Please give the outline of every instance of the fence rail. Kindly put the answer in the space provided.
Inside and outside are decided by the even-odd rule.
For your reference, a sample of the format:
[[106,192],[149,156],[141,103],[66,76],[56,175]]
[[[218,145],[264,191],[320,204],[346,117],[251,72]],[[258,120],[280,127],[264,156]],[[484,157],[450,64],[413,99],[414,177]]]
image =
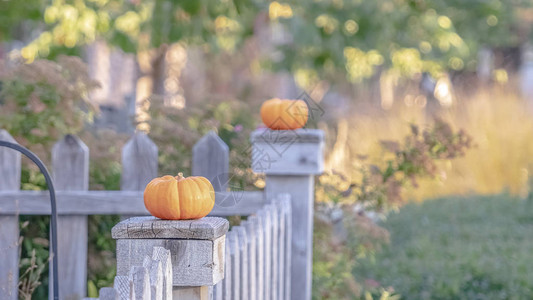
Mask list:
[[[216,204],[210,216],[229,216],[234,215],[249,216],[246,220],[229,231],[225,246],[226,278],[212,290],[214,299],[310,299],[312,243],[313,176],[322,172],[323,136],[321,131],[303,129],[285,133],[259,129],[252,136],[252,167],[254,171],[267,174],[265,191],[228,191],[229,157],[228,146],[213,132],[208,133],[193,147],[192,174],[204,176],[213,182],[216,193]],[[96,214],[149,215],[144,206],[142,191],[148,182],[157,175],[158,148],[144,133],[135,133],[122,150],[122,172],[121,191],[88,191],[89,165],[89,149],[78,137],[67,135],[52,147],[52,172],[57,191],[58,225],[58,247],[60,291],[60,299],[81,299],[86,295],[87,257],[87,216]],[[46,192],[36,191],[20,191],[20,154],[10,149],[0,149],[0,237],[0,292],[7,299],[17,299],[19,238],[18,215],[50,215],[49,199]],[[0,140],[15,141],[5,130],[0,130]],[[233,200],[231,206],[221,205],[228,197]],[[103,295],[113,295],[112,291],[106,288]]]

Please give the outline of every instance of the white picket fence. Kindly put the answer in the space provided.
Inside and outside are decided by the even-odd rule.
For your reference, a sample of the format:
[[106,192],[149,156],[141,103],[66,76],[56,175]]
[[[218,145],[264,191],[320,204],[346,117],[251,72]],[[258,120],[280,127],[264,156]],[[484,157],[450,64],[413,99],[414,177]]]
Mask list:
[[[225,279],[211,290],[215,299],[310,299],[311,283],[313,196],[314,175],[321,173],[323,166],[323,135],[321,131],[303,129],[284,133],[267,130],[258,130],[252,134],[252,170],[266,174],[266,188],[262,191],[229,191],[227,182],[229,171],[229,148],[214,132],[207,133],[193,148],[192,175],[204,176],[212,181],[216,192],[216,203],[222,203],[231,196],[235,201],[230,205],[216,205],[210,216],[229,216],[234,215],[249,216],[238,226],[234,226],[227,234],[225,261]],[[89,165],[89,148],[78,138],[69,134],[56,143],[52,150],[52,173],[57,192],[59,281],[60,299],[81,299],[86,295],[87,271],[87,215],[113,214],[142,216],[149,215],[143,204],[143,190],[146,184],[157,175],[158,148],[144,133],[136,133],[122,149],[122,174],[121,191],[88,191]],[[50,201],[47,191],[20,191],[20,154],[10,149],[0,148],[0,256],[0,293],[3,299],[17,299],[19,232],[18,215],[50,215]],[[0,129],[0,140],[15,141],[6,131]],[[104,289],[104,295],[113,293],[108,289]]]

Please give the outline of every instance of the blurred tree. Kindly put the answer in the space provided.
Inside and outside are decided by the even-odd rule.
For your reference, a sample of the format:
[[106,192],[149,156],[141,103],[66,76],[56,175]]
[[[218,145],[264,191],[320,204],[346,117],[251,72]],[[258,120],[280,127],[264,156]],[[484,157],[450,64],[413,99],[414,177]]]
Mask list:
[[[531,2],[523,0],[449,0],[377,0],[373,1],[351,0],[336,0],[271,2],[255,0],[218,1],[214,0],[186,0],[182,1],[160,0],[56,0],[42,9],[42,14],[48,28],[22,50],[22,56],[30,61],[39,56],[46,56],[52,46],[63,46],[70,48],[102,38],[126,51],[139,53],[153,49],[161,50],[150,52],[154,68],[152,75],[157,79],[159,62],[165,53],[166,45],[179,41],[189,44],[202,44],[207,51],[231,51],[237,49],[247,37],[252,34],[258,17],[267,13],[272,29],[271,36],[285,34],[278,43],[281,53],[270,58],[274,68],[289,68],[301,84],[319,77],[328,77],[344,72],[350,80],[356,82],[371,76],[379,69],[392,69],[399,76],[409,76],[423,72],[437,74],[447,69],[458,70],[475,69],[477,51],[480,45],[499,46],[518,45],[525,40],[529,30],[527,14]],[[20,1],[8,1],[11,10],[16,10]],[[31,0],[39,4],[45,4],[35,0]],[[17,13],[10,18],[17,18]]]

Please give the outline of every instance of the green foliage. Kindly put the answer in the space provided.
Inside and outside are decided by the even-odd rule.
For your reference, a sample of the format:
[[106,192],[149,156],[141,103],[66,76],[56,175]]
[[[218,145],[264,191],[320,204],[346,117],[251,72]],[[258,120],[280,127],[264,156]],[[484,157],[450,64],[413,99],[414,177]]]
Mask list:
[[521,200],[504,195],[498,196],[442,199],[404,206],[398,214],[391,215],[383,225],[391,234],[392,239],[390,245],[376,255],[374,260],[365,259],[359,260],[355,270],[357,280],[363,282],[367,279],[374,280],[382,286],[390,286],[406,299],[529,299],[533,291],[533,268],[530,263],[533,244],[528,237],[533,227],[533,219],[532,214],[533,202]]
[[17,36],[18,32],[23,31],[23,27],[32,24],[34,28],[42,19],[42,10],[47,1],[41,0],[31,0],[23,1],[9,0],[0,2],[0,9],[3,13],[0,16],[0,41],[9,40]]
[[379,249],[390,240],[388,232],[364,216],[358,216],[347,210],[341,222],[347,230],[343,233],[338,233],[338,224],[334,224],[324,219],[320,209],[315,219],[313,237],[313,280],[312,285],[313,291],[312,295],[313,299],[387,299],[391,300],[397,299],[394,293],[380,287],[364,290],[362,284],[356,281],[352,273],[358,260],[365,257],[372,258]]
[[17,64],[13,67],[8,66],[7,63],[0,66],[0,81],[2,85],[0,92],[0,126],[8,131],[23,145],[33,145],[38,144],[49,147],[51,142],[55,142],[63,135],[67,133],[79,133],[86,121],[90,121],[95,110],[88,100],[88,93],[99,85],[89,78],[86,67],[80,58],[60,56],[57,63],[46,60],[40,60],[30,64]]
[[[484,45],[495,46],[516,46],[525,41],[523,32],[527,32],[527,20],[516,13],[521,9],[530,7],[530,2],[523,0],[420,1],[404,0],[351,1],[339,0],[271,2],[246,0],[224,1],[209,0],[195,1],[171,1],[167,0],[129,1],[120,0],[84,1],[66,0],[43,4],[30,15],[36,17],[40,11],[48,28],[22,51],[22,56],[31,61],[35,58],[48,56],[54,47],[73,48],[103,38],[129,52],[138,52],[181,41],[187,44],[199,44],[212,51],[233,51],[239,48],[256,29],[257,21],[268,16],[269,22],[283,24],[293,41],[280,45],[281,54],[272,59],[275,68],[290,69],[295,75],[305,77],[338,78],[337,74],[346,74],[348,79],[355,82],[371,77],[379,70],[390,69],[398,76],[412,76],[421,72],[429,72],[437,75],[446,70],[475,69],[478,48]],[[9,1],[9,11],[16,11],[19,5],[11,4],[18,1]],[[15,14],[13,22],[29,14],[22,8],[23,16]]]
[[403,142],[389,140],[380,142],[384,152],[379,163],[373,164],[367,160],[367,156],[359,156],[358,164],[359,178],[349,178],[335,171],[320,176],[316,193],[319,202],[333,202],[339,204],[349,204],[358,203],[371,210],[385,211],[398,208],[404,201],[402,194],[403,189],[409,185],[417,187],[417,180],[425,178],[434,178],[439,170],[439,161],[445,161],[464,156],[466,150],[470,148],[472,143],[471,137],[462,130],[454,131],[447,122],[436,119],[432,125],[422,131],[415,125],[411,125],[411,132],[405,137]]

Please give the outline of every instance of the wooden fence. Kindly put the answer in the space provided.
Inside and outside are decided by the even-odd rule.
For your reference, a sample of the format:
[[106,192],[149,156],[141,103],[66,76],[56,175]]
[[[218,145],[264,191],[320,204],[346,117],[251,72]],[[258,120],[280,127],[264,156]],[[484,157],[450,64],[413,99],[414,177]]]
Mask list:
[[[258,130],[251,135],[252,145],[251,153],[245,151],[242,155],[252,155],[252,170],[266,174],[266,186],[264,191],[228,191],[229,161],[229,148],[213,131],[206,135],[193,148],[192,175],[203,175],[212,181],[216,192],[216,204],[210,216],[228,216],[235,215],[250,216],[238,226],[234,226],[228,233],[225,249],[226,279],[215,286],[212,290],[214,299],[311,299],[311,293],[313,193],[314,175],[323,172],[323,135],[321,131],[301,129],[293,131],[282,131]],[[144,133],[136,133],[122,149],[122,174],[121,191],[88,191],[89,163],[89,149],[79,138],[69,135],[57,142],[52,149],[52,172],[57,192],[58,226],[58,247],[60,299],[81,299],[86,295],[87,269],[87,215],[112,214],[144,216],[148,214],[144,206],[142,192],[146,184],[157,175],[157,147]],[[0,293],[7,299],[17,299],[19,232],[18,215],[50,215],[50,206],[47,192],[37,191],[20,191],[20,154],[12,150],[0,148],[0,269]],[[14,141],[6,131],[0,130],[0,139]],[[120,252],[117,248],[118,277],[128,275],[120,273]],[[103,293],[113,293],[107,288]]]

